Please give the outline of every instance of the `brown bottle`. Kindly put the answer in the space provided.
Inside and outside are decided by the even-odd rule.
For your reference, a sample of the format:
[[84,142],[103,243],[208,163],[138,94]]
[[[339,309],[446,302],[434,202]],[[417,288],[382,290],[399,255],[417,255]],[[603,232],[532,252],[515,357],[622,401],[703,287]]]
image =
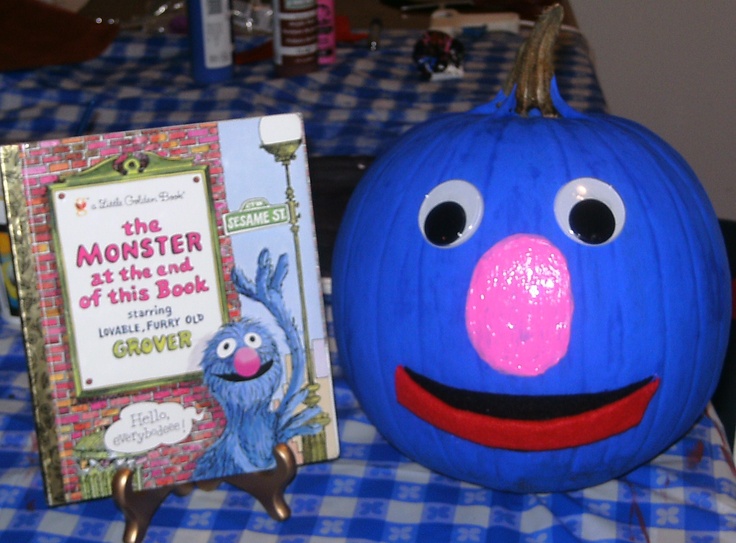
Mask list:
[[273,0],[274,22],[274,62],[277,76],[287,77],[305,74],[317,70],[318,66],[318,31],[317,8],[316,0]]

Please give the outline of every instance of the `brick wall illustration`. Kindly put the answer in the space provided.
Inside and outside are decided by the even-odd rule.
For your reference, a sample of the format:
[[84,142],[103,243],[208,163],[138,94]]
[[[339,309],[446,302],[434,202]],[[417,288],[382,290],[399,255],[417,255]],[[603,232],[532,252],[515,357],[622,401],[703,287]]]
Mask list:
[[[31,245],[38,267],[37,273],[50,382],[57,409],[56,413],[65,490],[71,501],[109,495],[109,483],[83,480],[90,470],[108,467],[110,472],[124,464],[138,471],[138,483],[145,480],[145,487],[175,484],[189,479],[197,457],[220,431],[225,422],[222,411],[199,380],[157,386],[127,394],[98,398],[77,398],[75,392],[72,363],[63,309],[62,291],[57,261],[53,249],[50,209],[46,187],[65,176],[85,170],[105,159],[150,151],[166,158],[181,158],[208,165],[225,279],[227,303],[231,319],[240,316],[239,297],[230,286],[228,275],[234,261],[229,241],[222,229],[222,215],[227,212],[217,123],[204,123],[183,127],[123,132],[113,134],[67,138],[24,147],[23,158],[30,221]],[[191,435],[182,442],[112,462],[104,452],[103,431],[115,421],[122,407],[143,401],[180,403],[184,407],[192,406],[207,415],[200,421],[195,423]]]

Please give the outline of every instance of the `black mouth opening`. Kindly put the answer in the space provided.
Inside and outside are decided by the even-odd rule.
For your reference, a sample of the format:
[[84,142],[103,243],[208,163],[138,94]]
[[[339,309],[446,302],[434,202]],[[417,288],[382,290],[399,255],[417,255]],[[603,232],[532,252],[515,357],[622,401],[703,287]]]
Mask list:
[[273,360],[269,360],[269,361],[262,365],[257,372],[253,375],[249,377],[245,377],[236,373],[222,374],[216,374],[216,376],[226,381],[236,383],[241,382],[245,382],[253,380],[258,378],[265,374],[273,365]]
[[412,380],[432,395],[449,405],[460,410],[506,419],[537,421],[577,415],[606,406],[624,398],[653,381],[651,377],[615,390],[594,393],[530,396],[476,392],[452,387],[437,382],[413,371],[408,368],[404,368]]

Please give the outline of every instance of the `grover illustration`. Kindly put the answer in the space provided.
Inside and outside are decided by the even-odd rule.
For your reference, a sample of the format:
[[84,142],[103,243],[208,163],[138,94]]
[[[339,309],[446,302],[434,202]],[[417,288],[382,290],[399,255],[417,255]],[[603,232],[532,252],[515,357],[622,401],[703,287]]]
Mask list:
[[201,364],[204,382],[224,411],[227,421],[223,434],[199,459],[193,475],[200,480],[271,468],[274,464],[273,447],[299,435],[313,435],[321,431],[321,425],[311,421],[322,411],[318,405],[296,412],[309,392],[304,386],[305,352],[295,323],[284,303],[282,285],[288,270],[287,254],[282,254],[273,268],[268,249],[263,249],[259,256],[255,283],[247,278],[240,269],[232,268],[232,279],[238,293],[264,305],[283,332],[292,358],[292,375],[285,394],[277,408],[273,408],[274,397],[282,380],[285,368],[277,347],[276,339],[261,322],[249,319],[224,324],[208,343]]

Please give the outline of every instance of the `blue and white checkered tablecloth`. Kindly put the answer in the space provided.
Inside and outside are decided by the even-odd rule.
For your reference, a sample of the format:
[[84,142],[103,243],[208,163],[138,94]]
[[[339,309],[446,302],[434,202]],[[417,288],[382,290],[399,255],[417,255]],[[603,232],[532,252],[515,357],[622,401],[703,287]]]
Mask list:
[[[169,495],[156,513],[145,538],[146,543],[369,543],[375,542],[468,543],[482,542],[559,543],[565,542],[724,543],[736,541],[736,474],[718,417],[709,409],[687,436],[649,464],[617,480],[576,492],[520,495],[494,491],[443,477],[407,459],[386,442],[369,423],[341,374],[339,366],[334,366],[337,411],[342,453],[337,461],[301,467],[285,495],[292,514],[286,521],[274,521],[253,497],[225,483],[213,491],[196,490],[184,497]],[[46,504],[34,440],[31,400],[20,334],[5,330],[0,345],[0,543],[66,543],[119,542],[123,540],[124,518],[110,498],[49,509]]]
[[[710,408],[688,435],[655,460],[620,479],[580,491],[556,494],[520,495],[498,492],[442,477],[407,459],[383,440],[365,416],[341,374],[336,353],[333,362],[342,456],[338,461],[302,467],[286,493],[292,516],[282,523],[273,520],[253,497],[226,484],[213,491],[196,490],[186,497],[170,495],[157,512],[145,540],[149,543],[230,543],[493,542],[552,543],[569,542],[714,543],[736,541],[736,471],[717,416]],[[442,111],[463,111],[486,102],[498,91],[522,38],[514,34],[494,33],[466,39],[467,57],[464,79],[440,82],[421,82],[410,58],[415,32],[384,32],[379,52],[369,52],[363,43],[340,46],[338,63],[308,75],[289,79],[273,79],[270,61],[236,67],[234,80],[217,86],[199,86],[190,79],[185,39],[173,36],[122,35],[101,57],[78,65],[0,74],[0,143],[12,142],[293,111],[303,113],[311,156],[374,155],[410,126]],[[20,334],[6,327],[0,330],[0,543],[82,543],[122,541],[125,518],[109,498],[50,509],[46,505],[36,449],[30,394]],[[602,112],[606,107],[582,36],[568,33],[560,50],[557,76],[563,96],[577,109]]]
[[[0,144],[70,136],[79,133],[96,133],[298,111],[304,115],[309,153],[313,156],[344,155],[375,155],[408,127],[439,113],[467,110],[492,100],[507,75],[523,37],[503,31],[464,39],[467,52],[463,79],[438,82],[423,82],[412,60],[412,49],[421,32],[385,31],[377,52],[369,51],[364,42],[339,47],[337,63],[310,74],[292,78],[274,78],[271,61],[236,66],[233,79],[221,85],[201,85],[194,82],[190,74],[186,38],[176,36],[123,34],[97,59],[71,66],[52,66],[37,70],[0,74]],[[583,36],[576,33],[565,33],[560,47],[557,74],[562,93],[575,108],[588,111],[603,111],[605,105]]]

